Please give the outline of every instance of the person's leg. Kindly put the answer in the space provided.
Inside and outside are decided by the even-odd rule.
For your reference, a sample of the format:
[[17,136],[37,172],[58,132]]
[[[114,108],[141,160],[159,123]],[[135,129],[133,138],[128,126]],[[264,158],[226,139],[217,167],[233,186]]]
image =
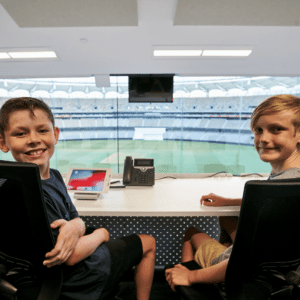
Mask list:
[[[105,285],[99,300],[106,300],[108,296],[118,289],[120,281],[124,279],[124,275],[135,267],[137,275],[138,290],[142,288],[143,283],[139,284],[139,282],[145,281],[148,287],[145,291],[145,297],[143,297],[143,293],[137,292],[137,294],[141,294],[138,299],[149,299],[150,292],[153,276],[155,253],[155,240],[152,236],[143,235],[139,236],[134,234],[110,240],[102,246],[107,248],[110,254],[111,260],[111,268],[109,277]],[[144,264],[145,270],[139,269],[139,267],[143,267]]]
[[135,273],[136,295],[137,300],[149,300],[153,280],[154,272],[155,261],[156,247],[156,242],[154,237],[145,234],[141,234],[137,236],[139,236],[141,240],[143,249],[143,255],[141,260],[139,264],[135,268]]
[[221,230],[220,236],[220,240],[219,238],[220,243],[227,247],[231,246],[233,243],[235,238],[238,222],[238,217],[225,216],[221,216],[220,218],[219,216],[220,232]]
[[201,231],[194,227],[189,227],[185,232],[185,234],[183,240],[182,252],[181,259],[181,263],[187,262],[193,260],[194,256],[194,251],[190,240],[193,235],[201,232]]
[[202,232],[197,234],[196,234],[192,236],[191,240],[191,244],[193,248],[194,251],[197,252],[195,251],[199,248],[200,244],[207,240],[211,240],[214,238],[212,238],[207,234]]
[[190,240],[183,242],[181,258],[181,263],[184,263],[193,260],[193,258],[194,252],[192,247],[191,242]]
[[194,255],[196,251],[202,242],[208,239],[212,239],[210,236],[205,233],[202,232],[198,229],[194,227],[190,227],[185,233],[183,246],[182,250],[182,254],[181,261],[182,263],[190,261],[194,259]]

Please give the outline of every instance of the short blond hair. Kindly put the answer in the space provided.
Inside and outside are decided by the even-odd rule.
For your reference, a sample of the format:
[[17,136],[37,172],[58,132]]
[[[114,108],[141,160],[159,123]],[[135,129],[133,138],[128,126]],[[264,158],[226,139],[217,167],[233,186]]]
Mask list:
[[262,115],[268,115],[275,114],[280,112],[288,110],[293,111],[295,117],[292,121],[296,131],[300,128],[300,98],[292,95],[283,94],[281,95],[276,95],[268,98],[258,105],[253,112],[251,116],[251,129],[253,132],[255,127],[258,120]]

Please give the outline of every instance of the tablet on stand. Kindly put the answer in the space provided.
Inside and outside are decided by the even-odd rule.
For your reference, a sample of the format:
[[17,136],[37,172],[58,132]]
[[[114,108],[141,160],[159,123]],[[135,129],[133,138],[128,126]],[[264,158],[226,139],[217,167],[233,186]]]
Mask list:
[[90,169],[84,168],[71,168],[68,173],[66,179],[66,185],[69,192],[74,192],[74,198],[78,200],[95,200],[99,199],[101,194],[108,193],[110,185],[110,181],[112,176],[112,169],[106,168],[94,168]]
[[87,193],[75,192],[73,197],[75,198],[73,199],[82,200],[98,200],[100,197],[101,193],[91,192],[92,193]]

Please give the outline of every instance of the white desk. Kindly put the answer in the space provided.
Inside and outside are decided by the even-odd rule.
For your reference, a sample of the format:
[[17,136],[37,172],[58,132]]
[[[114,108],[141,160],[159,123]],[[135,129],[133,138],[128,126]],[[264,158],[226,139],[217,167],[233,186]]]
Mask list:
[[154,187],[132,187],[128,186],[125,188],[110,189],[109,194],[103,194],[99,200],[76,200],[72,197],[74,193],[70,193],[73,202],[80,216],[225,216],[235,216],[239,215],[240,207],[236,206],[220,207],[211,207],[200,205],[200,200],[201,196],[212,192],[225,197],[238,198],[242,197],[245,183],[250,180],[265,180],[267,177],[248,176],[250,177],[226,177],[171,179],[156,180]]
[[[242,197],[245,183],[249,180],[263,180],[268,178],[266,177],[251,176],[247,177],[227,177],[195,178],[191,178],[184,178],[156,180],[154,187],[132,187],[128,186],[123,189],[110,189],[109,193],[102,195],[101,199],[95,201],[77,200],[72,199],[80,215],[86,223],[87,227],[105,227],[110,233],[111,238],[116,238],[134,233],[137,234],[149,234],[155,237],[157,243],[156,266],[162,268],[167,264],[179,263],[182,244],[182,238],[186,229],[191,226],[195,226],[208,234],[215,239],[219,239],[219,223],[218,216],[239,216],[240,207],[235,206],[223,207],[216,207],[200,206],[200,200],[201,196],[212,192],[227,197],[232,197],[237,198]],[[157,174],[157,177],[163,177],[162,174]]]

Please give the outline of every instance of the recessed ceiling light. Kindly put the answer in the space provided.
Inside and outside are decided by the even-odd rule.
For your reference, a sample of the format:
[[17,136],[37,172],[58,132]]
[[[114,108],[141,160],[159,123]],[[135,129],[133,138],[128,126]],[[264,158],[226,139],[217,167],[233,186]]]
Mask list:
[[57,57],[55,52],[53,51],[27,51],[25,52],[8,52],[9,56],[15,59],[28,58],[55,58]]
[[5,52],[0,52],[0,59],[10,59],[11,57]]
[[204,50],[202,56],[235,56],[239,57],[248,56],[251,54],[252,50]]
[[154,51],[153,55],[156,56],[199,56],[202,54],[202,50],[154,50]]

